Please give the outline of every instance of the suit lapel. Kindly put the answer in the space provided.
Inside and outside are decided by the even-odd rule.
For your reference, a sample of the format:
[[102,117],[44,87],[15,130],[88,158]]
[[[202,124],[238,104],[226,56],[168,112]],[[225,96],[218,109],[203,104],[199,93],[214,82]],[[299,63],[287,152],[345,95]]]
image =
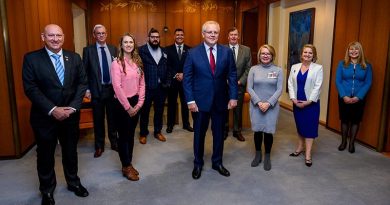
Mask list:
[[94,44],[94,45],[90,47],[91,51],[91,55],[93,59],[92,60],[91,58],[92,62],[96,65],[92,66],[94,74],[96,75],[99,83],[100,85],[101,74],[100,63],[97,51],[96,44]]
[[243,49],[242,49],[241,45],[238,45],[238,52],[237,57],[236,64],[237,68],[240,62],[241,63],[243,53]]
[[47,68],[47,72],[52,76],[53,80],[57,82],[60,86],[61,84],[61,83],[55,70],[55,68],[51,60],[51,58],[47,52],[45,48],[43,48],[42,51],[42,62],[44,62],[45,66],[42,67]]
[[72,70],[70,69],[71,67],[71,60],[68,52],[64,51],[63,50],[63,55],[64,67],[65,71],[64,72],[64,86],[68,84],[69,83]]
[[209,54],[208,54],[204,45],[204,44],[203,42],[200,50],[201,57],[202,59],[206,64],[208,69],[208,73],[209,72],[211,76],[213,75],[211,69],[210,63],[208,57]]

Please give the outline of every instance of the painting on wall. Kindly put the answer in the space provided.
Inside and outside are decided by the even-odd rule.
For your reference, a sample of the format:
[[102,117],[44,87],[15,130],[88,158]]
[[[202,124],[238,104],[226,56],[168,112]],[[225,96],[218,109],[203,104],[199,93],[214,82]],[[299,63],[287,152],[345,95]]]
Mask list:
[[[289,24],[288,48],[287,76],[286,74],[287,80],[290,73],[291,66],[295,64],[300,62],[300,54],[302,46],[306,44],[312,44],[313,42],[314,27],[315,13],[315,8],[311,8],[307,9],[293,12],[290,13]],[[288,90],[287,87],[286,85],[286,90]]]

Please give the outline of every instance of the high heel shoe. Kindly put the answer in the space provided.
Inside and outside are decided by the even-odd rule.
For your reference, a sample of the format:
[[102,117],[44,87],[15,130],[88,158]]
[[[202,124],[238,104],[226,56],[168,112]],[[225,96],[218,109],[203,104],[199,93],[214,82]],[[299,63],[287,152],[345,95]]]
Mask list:
[[312,159],[305,159],[305,164],[307,167],[311,167],[312,165]]
[[290,154],[288,155],[292,157],[298,157],[302,152],[303,154],[303,151],[299,151],[299,152],[296,151]]

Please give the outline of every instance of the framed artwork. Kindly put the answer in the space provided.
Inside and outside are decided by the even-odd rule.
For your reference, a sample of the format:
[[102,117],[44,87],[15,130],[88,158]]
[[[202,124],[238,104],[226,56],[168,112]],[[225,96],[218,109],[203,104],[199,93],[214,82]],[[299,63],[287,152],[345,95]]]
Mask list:
[[[312,44],[313,42],[314,29],[315,13],[315,8],[310,8],[308,9],[292,12],[290,13],[289,22],[288,50],[287,74],[286,76],[288,80],[291,68],[292,64],[293,65],[300,62],[300,56],[301,48],[306,44]],[[286,90],[288,93],[287,84],[286,84]]]

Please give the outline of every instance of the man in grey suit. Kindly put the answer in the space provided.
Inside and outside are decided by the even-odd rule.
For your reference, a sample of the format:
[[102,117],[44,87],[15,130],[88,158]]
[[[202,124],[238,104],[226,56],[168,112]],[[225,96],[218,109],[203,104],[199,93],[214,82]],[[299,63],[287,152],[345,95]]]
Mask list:
[[[246,86],[247,78],[251,65],[251,51],[249,47],[239,44],[238,43],[239,37],[239,33],[237,28],[233,27],[228,30],[228,38],[229,42],[228,47],[232,48],[233,54],[234,59],[235,57],[235,62],[237,70],[238,94],[238,98],[237,107],[233,109],[233,136],[237,138],[237,140],[241,141],[245,141],[245,138],[241,135],[242,123],[242,113],[243,101],[244,95],[246,91]],[[227,115],[225,127],[224,139],[226,139],[228,135],[229,129],[229,112]]]
[[94,131],[95,141],[95,150],[94,157],[96,158],[101,156],[104,151],[105,137],[105,116],[107,117],[108,137],[110,141],[112,150],[117,150],[117,136],[115,126],[113,120],[113,107],[114,91],[111,83],[110,72],[111,63],[117,55],[117,52],[115,47],[106,43],[107,34],[106,29],[103,25],[98,24],[94,26],[93,35],[97,42],[83,49],[83,62],[88,78],[88,82],[89,88],[86,93],[85,97],[91,99],[93,114]]

